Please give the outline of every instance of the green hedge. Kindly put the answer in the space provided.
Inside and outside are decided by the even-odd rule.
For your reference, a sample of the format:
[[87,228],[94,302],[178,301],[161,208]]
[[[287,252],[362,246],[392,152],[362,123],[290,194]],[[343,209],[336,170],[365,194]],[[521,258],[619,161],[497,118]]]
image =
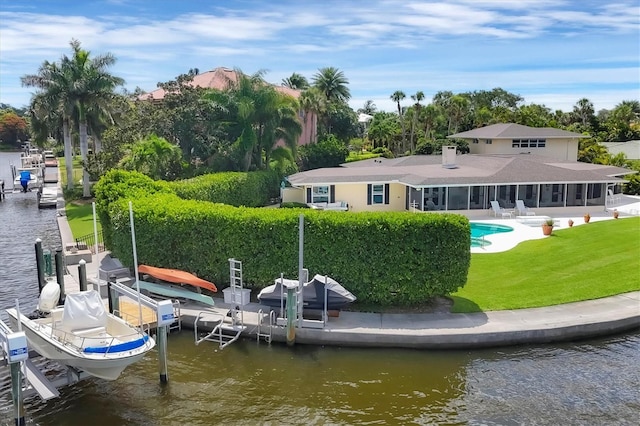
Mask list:
[[129,199],[133,201],[138,259],[139,263],[188,270],[223,287],[229,283],[228,258],[242,260],[245,285],[257,289],[271,284],[282,273],[288,278],[296,278],[298,265],[298,222],[300,213],[305,215],[304,263],[311,275],[318,273],[331,276],[355,294],[361,302],[381,304],[413,304],[422,302],[436,295],[446,295],[462,287],[466,281],[470,260],[470,232],[468,220],[463,216],[451,214],[372,213],[368,212],[353,213],[291,209],[261,209],[238,207],[193,200],[183,200],[168,190],[163,194],[159,189],[167,187],[163,184],[146,187],[136,178],[129,194],[121,192],[125,179],[120,175],[110,175],[119,179],[116,183],[97,185],[99,206],[104,209],[106,200],[112,200],[107,207],[109,221],[102,222],[103,228],[110,227],[112,253],[128,265],[133,265],[128,206]]
[[207,201],[235,206],[258,207],[268,205],[270,200],[278,197],[281,178],[275,171],[261,171],[259,172],[227,172],[203,175],[190,179],[179,181],[170,182],[169,185],[178,196],[184,199]]

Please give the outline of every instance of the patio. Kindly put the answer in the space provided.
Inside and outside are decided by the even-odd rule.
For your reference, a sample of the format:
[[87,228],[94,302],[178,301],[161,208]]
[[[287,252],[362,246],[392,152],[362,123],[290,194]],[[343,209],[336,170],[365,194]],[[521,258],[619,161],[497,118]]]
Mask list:
[[618,198],[616,203],[608,206],[604,211],[601,205],[596,209],[588,209],[572,207],[568,208],[540,209],[535,209],[536,216],[528,216],[529,221],[518,221],[515,217],[510,219],[492,218],[490,212],[485,211],[483,216],[479,216],[474,210],[473,214],[467,215],[472,222],[491,223],[509,226],[513,228],[513,232],[499,233],[486,236],[485,240],[491,244],[481,247],[471,247],[471,253],[495,253],[512,249],[522,241],[545,238],[539,226],[530,219],[538,218],[542,220],[542,216],[552,217],[555,223],[554,230],[568,228],[569,219],[573,220],[575,226],[585,225],[583,214],[589,212],[591,217],[590,222],[613,219],[613,209],[618,210],[620,219],[622,219],[640,215],[640,196],[629,196],[625,195]]

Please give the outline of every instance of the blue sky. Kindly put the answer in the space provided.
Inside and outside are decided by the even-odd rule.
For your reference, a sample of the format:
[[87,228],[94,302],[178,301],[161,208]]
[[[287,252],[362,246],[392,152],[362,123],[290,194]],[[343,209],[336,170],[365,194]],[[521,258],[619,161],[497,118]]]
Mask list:
[[94,55],[110,52],[119,60],[110,71],[126,80],[126,89],[133,91],[137,86],[148,92],[194,67],[202,72],[221,66],[240,69],[247,74],[266,69],[265,80],[278,84],[295,71],[311,79],[320,67],[334,66],[345,72],[352,95],[350,104],[355,110],[371,99],[381,111],[396,109],[389,96],[398,89],[407,95],[404,105],[411,105],[410,95],[422,90],[428,102],[441,89],[457,93],[499,87],[523,97],[526,102],[569,111],[580,98],[587,97],[597,109],[610,109],[624,100],[640,100],[640,7],[637,0],[574,0],[451,0],[447,1],[393,0],[281,0],[170,1],[124,0],[42,1],[2,0],[0,7],[0,102],[18,107],[27,105],[34,89],[21,87],[20,76],[36,73],[43,60],[55,61],[70,52],[69,41],[76,37]]

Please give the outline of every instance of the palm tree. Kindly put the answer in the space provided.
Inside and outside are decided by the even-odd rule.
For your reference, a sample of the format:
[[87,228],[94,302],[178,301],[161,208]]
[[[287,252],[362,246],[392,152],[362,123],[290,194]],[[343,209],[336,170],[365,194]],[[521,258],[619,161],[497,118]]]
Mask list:
[[73,161],[70,128],[71,119],[74,109],[74,103],[70,96],[73,84],[72,76],[67,68],[64,68],[58,64],[45,61],[40,67],[37,74],[27,75],[21,77],[22,86],[33,87],[39,89],[32,102],[32,109],[37,111],[44,107],[48,108],[57,113],[62,120],[65,162],[66,166],[67,185],[67,189],[72,189],[74,185],[73,180]]
[[[107,68],[116,62],[115,57],[109,53],[90,59],[90,52],[82,49],[78,40],[71,40],[71,45],[74,55],[70,58],[64,55],[61,61],[63,68],[68,68],[73,78],[73,84],[69,99],[74,102],[77,109],[81,157],[83,162],[87,161],[88,150],[87,135],[87,115],[89,110],[105,110],[114,93],[115,88],[124,84],[124,80],[108,73]],[[90,198],[89,171],[83,166],[83,197]]]
[[449,117],[449,123],[448,130],[449,134],[457,132],[458,127],[468,110],[469,102],[467,98],[463,96],[459,95],[455,95],[450,98],[449,105],[447,110]]
[[345,102],[349,100],[351,96],[349,89],[347,86],[349,82],[343,72],[333,67],[326,67],[318,70],[318,71],[313,77],[313,85],[319,89],[324,95],[327,101],[332,102],[336,101]]
[[377,112],[377,108],[373,100],[366,100],[362,108],[358,109],[356,112],[374,116],[373,115]]
[[595,112],[593,104],[586,98],[581,98],[576,104],[573,109],[574,114],[580,119],[582,124],[583,128],[586,128],[589,121],[594,115]]
[[[309,143],[315,142],[316,135],[315,130],[317,127],[317,117],[324,112],[325,103],[322,94],[319,89],[315,87],[311,87],[300,94],[299,102],[303,112],[303,120],[306,128],[311,128],[312,130],[309,135]],[[312,121],[311,126],[307,126],[308,119]]]
[[412,153],[415,149],[414,140],[414,134],[417,122],[418,117],[419,117],[422,105],[420,103],[424,98],[424,94],[422,91],[418,91],[416,94],[411,96],[412,100],[416,101],[414,107],[412,124],[410,136],[410,147]]
[[423,118],[425,126],[425,137],[428,141],[428,139],[434,139],[432,134],[434,130],[438,120],[440,114],[439,107],[434,104],[428,104],[424,109]]
[[304,90],[309,88],[309,84],[306,78],[300,74],[294,72],[291,76],[287,78],[282,80],[282,85],[289,88],[297,90]]
[[405,135],[405,125],[403,115],[403,110],[399,102],[407,97],[403,91],[398,90],[393,93],[390,97],[391,100],[397,103],[398,114],[402,133],[401,137],[402,143],[402,150],[404,151],[406,150]]

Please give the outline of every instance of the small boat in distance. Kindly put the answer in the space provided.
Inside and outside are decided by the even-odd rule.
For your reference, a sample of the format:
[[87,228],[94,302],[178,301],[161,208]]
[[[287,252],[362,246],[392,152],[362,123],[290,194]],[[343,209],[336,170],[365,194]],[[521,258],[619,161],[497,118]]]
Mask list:
[[[316,274],[311,281],[303,284],[303,305],[304,309],[317,310],[325,310],[325,290],[326,292],[326,310],[339,310],[356,300],[356,297],[337,282],[329,277]],[[261,304],[271,307],[279,307],[286,304],[286,291],[285,287],[289,284],[297,286],[297,281],[277,278],[274,285],[266,287],[260,291],[257,297]]]
[[[19,322],[26,335],[30,347],[46,358],[56,361],[61,364],[79,369],[93,376],[107,380],[116,380],[126,367],[140,359],[155,346],[155,341],[146,333],[139,331],[124,320],[106,311],[102,300],[98,292],[93,290],[67,294],[64,307],[55,307],[56,302],[43,302],[43,296],[54,300],[59,294],[59,287],[57,283],[51,282],[43,288],[39,308],[44,313],[33,318],[20,314],[15,307],[6,311],[15,327]],[[57,294],[49,289],[50,284],[57,287]],[[51,309],[42,309],[46,305]]]
[[146,274],[158,279],[169,283],[189,285],[194,287],[197,289],[205,289],[213,292],[217,292],[217,289],[214,283],[200,278],[188,272],[180,270],[156,267],[145,265],[139,265],[138,270],[139,273]]

